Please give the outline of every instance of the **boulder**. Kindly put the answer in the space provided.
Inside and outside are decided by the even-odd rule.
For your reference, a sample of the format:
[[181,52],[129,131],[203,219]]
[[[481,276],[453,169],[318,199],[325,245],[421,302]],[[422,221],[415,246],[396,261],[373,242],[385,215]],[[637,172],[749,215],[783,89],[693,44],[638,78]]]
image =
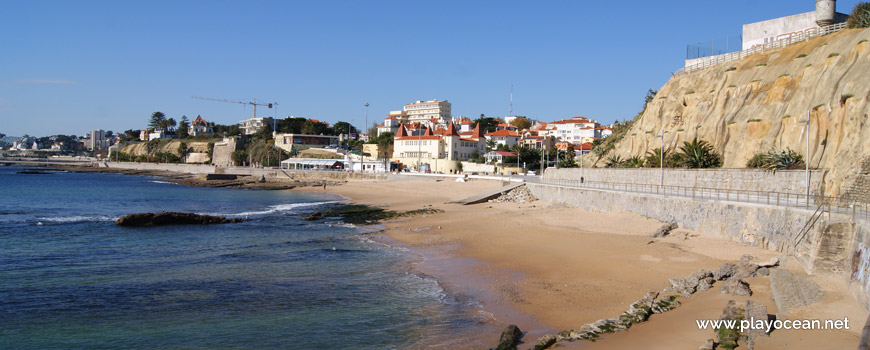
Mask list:
[[733,276],[741,279],[755,277],[758,269],[759,265],[753,262],[754,256],[749,255],[742,256],[737,265],[737,270]]
[[753,291],[749,288],[749,284],[741,279],[732,277],[732,278],[724,282],[724,284],[721,289],[721,293],[734,295],[741,296],[751,296]]
[[708,339],[707,341],[698,348],[698,350],[713,350],[714,348],[714,343],[715,345],[714,339]]
[[760,267],[766,267],[768,268],[778,266],[780,262],[780,258],[778,257],[773,257],[767,261],[758,263],[759,268]]
[[522,337],[522,333],[520,329],[515,325],[508,325],[505,329],[501,334],[499,344],[496,350],[516,350],[520,340]]
[[303,220],[310,221],[319,220],[324,218],[323,213],[317,211],[303,218]]
[[557,341],[557,337],[551,334],[547,334],[547,335],[541,337],[537,342],[534,348],[534,350],[543,350],[548,349],[554,345]]
[[[754,323],[757,320],[761,320],[768,321],[767,307],[761,304],[747,299],[745,307],[745,319],[749,320]],[[747,332],[747,349],[754,349],[756,339],[760,336],[766,334],[766,330],[758,329],[749,329]]]
[[767,267],[761,267],[756,271],[758,275],[762,276],[766,276],[769,275],[769,268]]
[[[729,349],[733,349],[737,347],[741,335],[738,327],[735,324],[735,328],[729,329],[714,329],[714,333],[718,340],[718,348]],[[719,318],[722,320],[734,320],[738,321],[745,319],[745,312],[742,308],[738,307],[736,302],[731,299],[723,310],[723,315]]]
[[737,266],[730,263],[725,263],[720,268],[713,272],[713,278],[720,281],[725,280],[729,278],[734,275],[737,271]]
[[707,278],[700,280],[696,289],[698,291],[704,291],[708,290],[712,287],[715,282],[715,280],[711,277],[707,277]]
[[681,303],[675,299],[677,299],[677,295],[670,295],[665,297],[657,299],[651,306],[651,310],[653,314],[659,314],[673,309],[681,305]]
[[213,224],[236,223],[246,221],[245,219],[238,218],[228,219],[224,217],[197,214],[191,213],[169,212],[161,213],[145,213],[133,214],[122,217],[115,221],[115,225],[124,226],[140,227],[147,226],[176,225],[206,225]]
[[658,238],[667,236],[671,231],[677,228],[678,228],[678,224],[675,222],[671,222],[663,225],[657,230],[656,231],[649,235],[649,237],[654,238]]
[[676,279],[669,279],[669,283],[673,292],[682,294],[684,297],[688,297],[696,291],[700,281],[713,276],[712,272],[702,269],[684,278]]

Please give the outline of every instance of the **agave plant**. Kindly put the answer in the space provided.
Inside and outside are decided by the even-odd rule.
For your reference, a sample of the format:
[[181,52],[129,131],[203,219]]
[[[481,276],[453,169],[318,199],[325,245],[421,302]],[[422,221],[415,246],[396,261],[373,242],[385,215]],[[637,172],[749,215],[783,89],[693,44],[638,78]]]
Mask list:
[[633,156],[624,160],[620,165],[620,167],[625,168],[638,168],[643,167],[644,163],[644,159],[639,156]]
[[722,163],[721,157],[715,150],[711,144],[706,141],[697,139],[697,137],[690,142],[686,141],[680,148],[680,153],[678,158],[680,165],[689,168],[714,168],[721,167]]
[[767,154],[763,152],[762,152],[755,154],[747,163],[746,168],[765,168],[767,163],[765,157],[766,159]]
[[[672,162],[671,151],[670,149],[666,149],[662,152],[661,148],[656,148],[647,152],[644,161],[645,161],[644,165],[645,167],[656,168],[662,166],[667,167],[671,167],[673,166]],[[661,157],[663,153],[664,157],[664,162],[661,162]]]
[[607,158],[606,161],[605,167],[610,168],[615,168],[620,166],[623,162],[623,160],[620,155],[616,154],[618,155],[613,155]]
[[607,152],[604,148],[599,145],[597,146],[595,146],[592,151],[598,158],[599,159],[603,157]]
[[805,166],[805,164],[802,156],[789,148],[785,150],[779,150],[773,147],[764,157],[764,167],[775,173],[778,170],[796,169]]

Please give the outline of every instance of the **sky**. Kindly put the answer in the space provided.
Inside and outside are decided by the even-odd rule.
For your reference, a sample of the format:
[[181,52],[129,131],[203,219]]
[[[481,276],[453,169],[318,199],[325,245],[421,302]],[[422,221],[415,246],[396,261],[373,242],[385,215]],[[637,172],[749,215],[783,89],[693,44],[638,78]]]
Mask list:
[[[254,1],[87,1],[4,1],[0,24],[0,133],[15,136],[83,135],[93,129],[121,131],[144,128],[155,110],[179,120],[183,114],[192,120],[198,115],[217,124],[232,124],[252,116],[251,106],[191,98],[195,96],[246,101],[278,102],[275,109],[257,108],[257,116],[304,117],[329,122],[346,121],[358,126],[382,121],[390,112],[414,101],[435,99],[451,101],[453,116],[509,116],[511,90],[513,86],[513,114],[547,122],[581,115],[605,124],[631,118],[642,109],[646,90],[661,88],[684,63],[687,45],[740,36],[743,24],[815,10],[815,0],[651,1]],[[837,12],[849,13],[858,0],[838,1]]]

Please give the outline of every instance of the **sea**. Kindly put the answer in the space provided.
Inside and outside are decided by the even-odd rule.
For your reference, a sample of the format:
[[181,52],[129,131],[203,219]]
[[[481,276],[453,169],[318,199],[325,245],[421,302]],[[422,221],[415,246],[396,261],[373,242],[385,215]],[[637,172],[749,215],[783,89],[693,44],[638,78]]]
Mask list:
[[[481,318],[481,306],[473,300],[446,292],[436,279],[414,272],[413,266],[421,258],[406,249],[374,240],[365,231],[336,219],[303,221],[306,214],[345,202],[343,198],[319,192],[249,190],[187,187],[171,183],[156,177],[98,173],[52,172],[45,174],[19,174],[23,167],[0,167],[0,349],[370,349],[481,348],[468,342],[489,327]],[[116,226],[113,221],[129,213],[178,211],[249,219],[244,223],[202,226],[170,226],[134,228]]]

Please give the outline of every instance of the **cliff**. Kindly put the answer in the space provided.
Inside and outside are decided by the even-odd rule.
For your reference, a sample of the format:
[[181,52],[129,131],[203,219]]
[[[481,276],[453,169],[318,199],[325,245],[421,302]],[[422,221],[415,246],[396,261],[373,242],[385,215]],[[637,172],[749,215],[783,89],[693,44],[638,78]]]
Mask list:
[[777,50],[771,50],[709,68],[675,76],[666,83],[610,154],[618,154],[624,158],[637,155],[642,156],[661,145],[658,135],[663,128],[665,148],[673,149],[695,137],[711,142],[723,156],[725,168],[743,168],[753,155],[776,147],[781,149],[790,148],[802,154],[806,153],[805,120],[810,110],[809,167],[828,170],[822,190],[826,195],[850,195],[851,190],[865,187],[870,181],[862,168],[862,163],[870,164],[870,125],[865,126],[868,122],[868,101],[870,97],[870,30],[848,29],[832,34],[815,38]]
[[[208,154],[209,148],[209,142],[195,141],[187,141],[187,146],[186,155],[183,162],[190,163],[201,163],[210,161]],[[181,140],[169,140],[165,139],[159,141],[159,145],[154,149],[152,153],[170,153],[177,156],[180,155],[179,148],[181,144]],[[126,143],[120,152],[134,156],[148,156],[147,142]]]

